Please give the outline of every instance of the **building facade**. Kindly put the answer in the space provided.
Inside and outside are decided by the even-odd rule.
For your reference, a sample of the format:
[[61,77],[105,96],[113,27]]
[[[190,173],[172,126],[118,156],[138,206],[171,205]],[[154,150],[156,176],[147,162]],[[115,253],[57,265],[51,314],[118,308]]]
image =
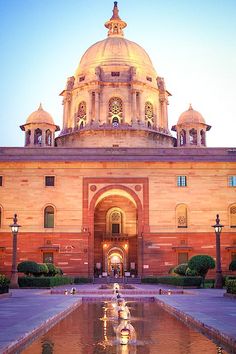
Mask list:
[[25,146],[21,148],[0,148],[0,272],[8,274],[11,270],[12,242],[9,225],[15,212],[21,225],[18,240],[18,261],[29,260],[40,262],[52,262],[67,274],[92,277],[100,274],[123,275],[127,272],[141,277],[167,274],[170,269],[197,254],[207,254],[215,257],[215,236],[213,226],[217,212],[224,227],[221,237],[222,263],[223,271],[227,272],[230,261],[236,257],[236,148],[207,148],[206,143],[209,126],[201,114],[190,106],[179,118],[176,125],[169,129],[168,120],[168,98],[171,94],[166,89],[164,79],[157,74],[147,53],[137,44],[124,38],[125,23],[120,17],[116,1],[111,19],[105,23],[108,33],[107,38],[94,44],[85,52],[74,75],[68,78],[65,89],[61,92],[64,107],[62,130],[55,124],[51,115],[44,110],[41,104],[38,109],[30,115],[21,127],[25,135]]

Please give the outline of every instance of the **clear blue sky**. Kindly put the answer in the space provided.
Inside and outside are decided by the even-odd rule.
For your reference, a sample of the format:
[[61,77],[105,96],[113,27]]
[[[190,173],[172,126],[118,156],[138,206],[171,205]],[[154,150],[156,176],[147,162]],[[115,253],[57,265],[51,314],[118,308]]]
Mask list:
[[[193,108],[201,112],[207,123],[213,127],[208,133],[208,146],[236,146],[236,0],[231,0],[119,0],[118,4],[121,18],[127,22],[128,26],[125,30],[125,37],[141,45],[149,54],[159,76],[164,76],[167,88],[172,94],[169,107],[169,127],[176,123],[180,114],[192,103]],[[108,32],[103,23],[112,16],[113,0],[0,0],[0,105],[0,121],[1,127],[0,146],[24,146],[24,134],[18,126],[24,124],[29,114],[37,109],[40,101],[58,125],[62,126],[62,109],[60,92],[64,89],[67,77],[73,75],[85,50],[94,43],[105,38]]]

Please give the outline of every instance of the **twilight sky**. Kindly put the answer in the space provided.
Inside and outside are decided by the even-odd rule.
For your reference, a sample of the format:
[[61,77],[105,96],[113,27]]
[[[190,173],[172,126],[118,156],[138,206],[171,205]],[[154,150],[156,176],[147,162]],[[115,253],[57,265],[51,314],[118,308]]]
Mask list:
[[[207,143],[209,147],[219,146],[234,147],[236,143],[236,0],[119,0],[118,4],[120,17],[129,24],[125,30],[125,37],[141,45],[148,53],[159,76],[165,77],[167,89],[173,94],[169,101],[169,128],[176,123],[180,114],[189,108],[189,103],[202,114],[206,121],[212,128],[207,134]],[[107,37],[107,30],[103,24],[112,16],[113,0],[0,0],[0,105],[0,121],[1,127],[0,146],[24,146],[24,134],[18,126],[24,124],[29,114],[36,110],[41,101],[44,109],[52,115],[56,124],[62,126],[62,100],[59,94],[65,87],[67,77],[73,75],[85,50],[91,45]]]

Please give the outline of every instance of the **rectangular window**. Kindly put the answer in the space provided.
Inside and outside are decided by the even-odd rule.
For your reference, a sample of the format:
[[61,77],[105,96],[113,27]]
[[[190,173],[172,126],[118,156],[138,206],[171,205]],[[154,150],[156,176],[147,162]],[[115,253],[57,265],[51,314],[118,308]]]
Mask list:
[[120,225],[118,224],[112,224],[112,234],[119,234],[120,232]]
[[231,261],[236,261],[236,252],[232,252],[231,255]]
[[152,78],[148,76],[147,75],[146,80],[152,82]]
[[120,72],[111,72],[111,76],[116,77],[120,76]]
[[3,178],[4,177],[0,176],[0,186],[4,185],[3,184]]
[[81,82],[85,80],[85,76],[83,76],[79,78],[79,82]]
[[54,186],[55,184],[55,176],[45,176],[45,186]]
[[44,252],[43,255],[43,263],[53,263],[53,252]]
[[188,253],[186,252],[179,252],[178,255],[178,264],[187,263],[188,261]]
[[186,187],[187,185],[187,177],[185,176],[177,176],[177,186],[180,187]]
[[229,179],[229,186],[232,187],[236,187],[236,176],[230,176]]

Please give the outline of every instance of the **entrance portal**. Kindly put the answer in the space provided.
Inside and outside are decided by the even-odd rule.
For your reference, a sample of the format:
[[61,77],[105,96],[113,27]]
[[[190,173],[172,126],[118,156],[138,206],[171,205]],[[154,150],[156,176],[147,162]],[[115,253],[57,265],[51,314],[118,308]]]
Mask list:
[[111,195],[103,197],[95,207],[94,216],[94,266],[95,276],[98,276],[104,273],[110,276],[124,276],[124,273],[132,270],[132,274],[137,275],[137,269],[133,269],[132,265],[138,266],[138,254],[137,222],[137,207],[133,201],[122,195],[113,194],[111,190]]
[[124,264],[122,255],[116,252],[112,251],[110,255],[107,257],[108,259],[107,265],[108,273],[112,276],[118,277],[123,276],[123,264]]

